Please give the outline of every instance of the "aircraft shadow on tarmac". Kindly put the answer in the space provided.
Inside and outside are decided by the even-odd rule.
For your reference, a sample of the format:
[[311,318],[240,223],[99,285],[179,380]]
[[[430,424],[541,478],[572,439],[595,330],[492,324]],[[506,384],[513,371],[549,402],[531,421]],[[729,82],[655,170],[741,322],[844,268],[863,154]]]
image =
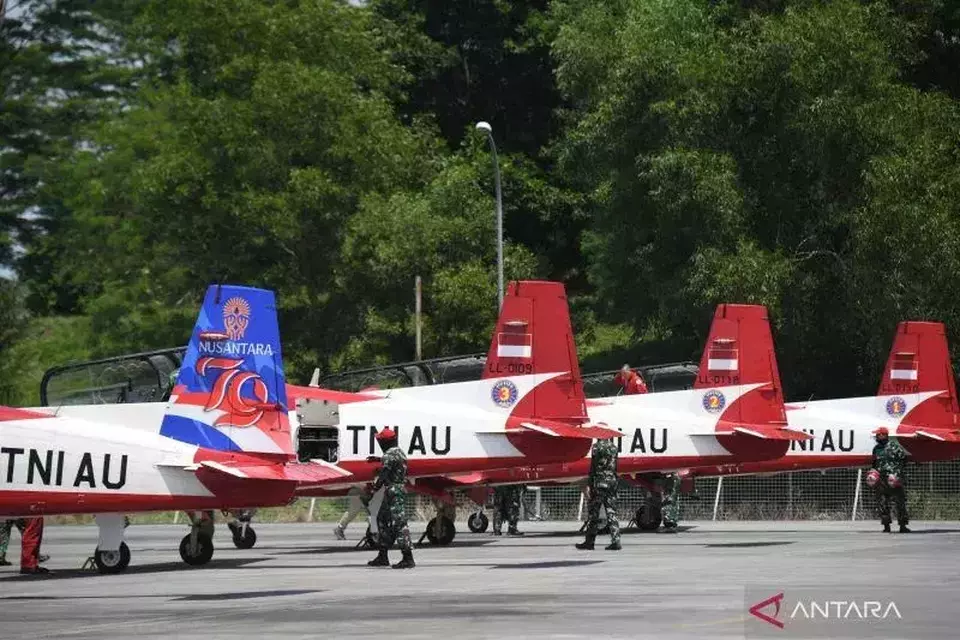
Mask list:
[[[511,539],[569,537],[581,537],[585,534],[585,530],[571,528],[563,531],[539,532],[524,532],[524,536],[509,536],[507,535],[494,537],[487,533],[471,535],[490,537],[491,541]],[[663,531],[647,531],[632,527],[629,528],[621,527],[621,535],[630,534],[628,535],[642,534],[653,535],[657,534],[670,535]],[[696,529],[694,526],[678,526],[675,532],[680,533]],[[598,538],[608,535],[608,533],[598,533]]]
[[73,595],[55,596],[42,595],[26,596],[0,596],[0,601],[47,601],[70,600],[82,600],[87,599],[96,600],[141,598],[146,599],[162,599],[175,602],[218,601],[239,600],[257,598],[292,596],[320,593],[327,590],[313,589],[296,589],[294,590],[282,590],[247,592],[191,594],[174,595],[170,594],[147,594],[97,595],[77,596]]
[[797,541],[758,541],[756,542],[741,542],[719,543],[704,543],[703,546],[707,548],[747,548],[773,546],[777,546],[795,544]]
[[901,534],[895,530],[888,534],[879,529],[872,531],[856,531],[860,534],[871,535],[890,535],[904,537],[902,536],[911,537],[917,535],[953,534],[960,533],[960,529],[933,529],[923,530],[911,529],[910,534]]
[[[226,569],[243,569],[248,565],[265,561],[270,558],[258,557],[256,558],[214,559],[206,566],[192,568],[181,562],[174,562],[138,565],[131,565],[124,571],[122,575],[179,572],[193,570]],[[1,583],[20,581],[30,581],[43,582],[52,580],[102,577],[100,573],[94,570],[72,569],[57,569],[48,574],[40,575],[16,575],[6,579]]]
[[498,564],[492,565],[488,568],[495,569],[533,569],[560,568],[577,567],[598,564],[605,562],[602,560],[572,560],[568,561],[548,561],[510,564]]
[[[269,549],[274,553],[281,555],[308,554],[329,554],[359,552],[374,553],[376,549],[357,547],[352,545],[350,546],[322,547],[300,548],[268,548],[270,547],[256,548],[259,550],[265,550]],[[454,541],[440,548],[456,548],[483,547],[496,541],[492,539],[467,539]],[[415,542],[414,549],[422,549],[434,548],[436,545],[429,544],[417,545]]]

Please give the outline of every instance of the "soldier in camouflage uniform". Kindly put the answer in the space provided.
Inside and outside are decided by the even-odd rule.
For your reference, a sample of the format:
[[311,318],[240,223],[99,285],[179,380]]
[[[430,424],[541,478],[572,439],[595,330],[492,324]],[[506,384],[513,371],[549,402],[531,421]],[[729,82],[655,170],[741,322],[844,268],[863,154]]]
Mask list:
[[172,394],[173,389],[176,384],[177,379],[179,374],[179,368],[172,371],[168,376],[168,383],[167,387],[163,392],[161,396],[161,401],[168,402]]
[[679,519],[679,500],[680,478],[678,474],[674,473],[670,473],[665,475],[661,481],[661,485],[663,489],[661,507],[662,523],[666,532],[676,532]]
[[884,532],[891,532],[890,499],[892,495],[896,507],[900,533],[910,533],[907,527],[909,520],[906,505],[905,489],[903,485],[905,467],[908,454],[897,441],[888,439],[888,429],[881,427],[874,431],[875,438],[877,443],[873,449],[873,469],[879,472],[880,477],[875,487],[877,506]]
[[0,522],[0,567],[5,566],[11,566],[10,562],[6,560],[6,554],[14,521],[15,520],[7,520]]
[[611,439],[602,439],[595,442],[591,451],[591,465],[588,482],[589,486],[588,521],[585,541],[575,546],[582,550],[593,550],[600,519],[599,514],[601,505],[605,509],[612,542],[605,548],[609,550],[621,550],[620,533],[616,507],[619,481],[617,474],[618,452],[616,443]]
[[397,437],[394,431],[388,428],[375,436],[384,454],[381,460],[381,466],[373,487],[374,493],[382,487],[387,486],[385,495],[377,516],[380,550],[377,558],[367,563],[371,566],[389,566],[388,551],[395,541],[398,541],[403,557],[401,561],[393,565],[394,569],[405,568],[413,568],[415,564],[412,553],[412,545],[406,517],[406,495],[405,484],[407,472],[407,457],[397,445]]
[[492,535],[502,535],[502,523],[505,518],[508,523],[508,535],[524,535],[517,528],[520,515],[523,487],[519,485],[506,485],[494,487],[493,530]]

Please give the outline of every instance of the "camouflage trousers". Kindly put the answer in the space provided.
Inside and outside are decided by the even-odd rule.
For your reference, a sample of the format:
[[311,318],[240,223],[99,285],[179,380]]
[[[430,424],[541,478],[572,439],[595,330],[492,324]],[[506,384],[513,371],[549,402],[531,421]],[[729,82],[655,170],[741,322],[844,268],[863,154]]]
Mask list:
[[522,490],[520,486],[494,487],[493,532],[501,532],[503,520],[507,521],[511,530],[515,530],[520,517],[521,503],[521,496]]
[[892,488],[883,483],[878,483],[876,490],[876,501],[877,511],[882,524],[886,525],[891,523],[891,499],[892,497],[897,513],[897,518],[898,524],[904,526],[909,523],[909,519],[906,506],[906,499],[905,490],[903,486]]
[[587,536],[592,538],[597,535],[600,519],[600,510],[601,506],[605,509],[612,542],[620,542],[620,531],[617,513],[617,506],[618,486],[612,487],[591,487],[588,504],[588,523],[586,532]]
[[406,516],[406,492],[403,486],[388,488],[377,515],[377,524],[379,532],[379,539],[380,549],[389,550],[396,541],[401,550],[411,550],[411,539]]
[[663,489],[661,507],[662,522],[665,527],[676,527],[679,520],[679,500],[680,478],[675,474],[668,474],[662,481],[662,487]]
[[14,526],[15,522],[14,520],[8,520],[0,522],[0,560],[5,559],[6,554],[8,547],[13,526]]

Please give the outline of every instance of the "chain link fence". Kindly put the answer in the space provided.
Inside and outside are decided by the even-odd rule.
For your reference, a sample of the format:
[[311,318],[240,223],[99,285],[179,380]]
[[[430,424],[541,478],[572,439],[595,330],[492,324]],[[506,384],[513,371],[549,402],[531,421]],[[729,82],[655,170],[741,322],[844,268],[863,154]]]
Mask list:
[[[694,492],[680,496],[680,515],[683,520],[866,520],[876,518],[874,495],[857,469],[829,469],[831,470],[790,472],[766,476],[736,476],[697,479]],[[960,461],[908,465],[906,476],[908,510],[912,520],[960,520]],[[523,500],[523,520],[582,521],[587,517],[580,486],[549,486],[527,485]],[[620,490],[618,508],[622,522],[627,522],[648,499],[648,491],[623,483]],[[413,520],[424,521],[436,516],[432,499],[411,494],[408,498],[408,512]],[[457,521],[464,521],[478,506],[462,495],[458,495]],[[337,509],[341,512],[346,508],[346,500],[336,500]]]

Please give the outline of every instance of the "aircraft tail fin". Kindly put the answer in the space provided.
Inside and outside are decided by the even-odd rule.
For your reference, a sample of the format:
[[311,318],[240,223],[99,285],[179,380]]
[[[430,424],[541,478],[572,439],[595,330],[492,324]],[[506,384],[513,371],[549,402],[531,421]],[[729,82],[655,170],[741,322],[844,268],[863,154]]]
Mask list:
[[558,422],[581,423],[587,420],[586,403],[564,285],[558,282],[538,281],[513,281],[508,285],[487,356],[483,379],[498,379],[491,391],[492,401],[503,408],[509,407],[516,398],[518,388],[509,378],[532,375],[544,377],[512,407],[511,418],[535,421],[539,418]]
[[902,427],[908,424],[917,428],[929,427],[956,428],[956,418],[959,411],[954,374],[951,365],[945,326],[942,322],[904,321],[899,323],[878,390],[878,396],[885,398],[883,409],[887,416],[895,419],[900,418]]
[[161,435],[216,451],[294,456],[287,405],[287,399],[275,298],[273,291],[232,285],[211,285],[207,291],[161,426]]
[[[703,407],[708,411],[722,414],[720,422],[785,427],[787,423],[781,384],[767,310],[763,305],[719,304],[716,309],[707,342],[702,355],[699,371],[694,389],[709,389],[703,397]],[[762,385],[744,393],[727,407],[722,393],[715,388],[729,386],[751,386]]]

